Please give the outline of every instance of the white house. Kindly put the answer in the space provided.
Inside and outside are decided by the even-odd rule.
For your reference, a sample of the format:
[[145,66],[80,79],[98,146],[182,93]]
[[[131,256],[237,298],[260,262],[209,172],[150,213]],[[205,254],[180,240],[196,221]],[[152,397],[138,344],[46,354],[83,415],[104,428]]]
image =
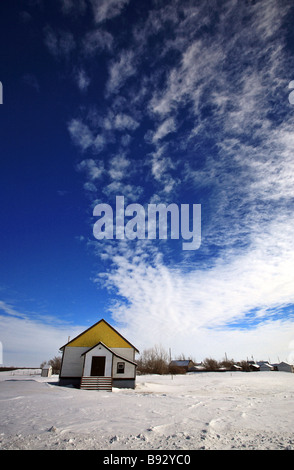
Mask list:
[[135,388],[136,370],[135,355],[138,350],[115,329],[103,319],[102,319],[60,348],[62,352],[62,361],[59,379],[60,385],[72,385],[86,389],[111,389],[112,386],[120,388]]

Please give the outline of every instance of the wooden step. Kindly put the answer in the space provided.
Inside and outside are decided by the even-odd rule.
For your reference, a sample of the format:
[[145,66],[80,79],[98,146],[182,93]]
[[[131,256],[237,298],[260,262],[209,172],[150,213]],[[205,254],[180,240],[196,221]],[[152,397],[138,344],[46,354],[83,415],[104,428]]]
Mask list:
[[99,376],[83,376],[81,379],[80,388],[86,390],[103,390],[112,391],[112,379],[111,377]]

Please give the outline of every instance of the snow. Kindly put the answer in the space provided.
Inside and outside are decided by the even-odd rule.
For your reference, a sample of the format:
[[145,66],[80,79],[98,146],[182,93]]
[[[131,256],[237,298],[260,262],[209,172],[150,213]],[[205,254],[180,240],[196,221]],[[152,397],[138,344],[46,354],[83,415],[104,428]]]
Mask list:
[[32,371],[0,372],[0,449],[67,450],[101,449],[106,450],[195,450],[232,449],[257,450],[294,449],[293,423],[294,419],[294,374],[283,372],[212,372],[170,376],[138,376],[135,390],[114,388],[112,392],[79,390],[72,387],[59,387],[57,376],[47,377],[32,375]]

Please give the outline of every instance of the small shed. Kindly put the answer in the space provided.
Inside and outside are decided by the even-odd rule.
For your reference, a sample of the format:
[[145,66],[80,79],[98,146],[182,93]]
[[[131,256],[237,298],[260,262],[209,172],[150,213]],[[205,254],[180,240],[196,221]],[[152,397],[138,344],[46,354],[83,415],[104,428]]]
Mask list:
[[48,366],[50,365],[43,367],[41,371],[41,376],[44,377],[51,377],[52,373],[52,366]]

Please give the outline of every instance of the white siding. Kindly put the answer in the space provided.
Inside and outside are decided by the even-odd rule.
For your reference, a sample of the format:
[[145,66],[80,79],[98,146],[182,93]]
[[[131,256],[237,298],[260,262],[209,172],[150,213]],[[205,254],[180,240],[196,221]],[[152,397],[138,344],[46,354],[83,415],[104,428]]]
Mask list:
[[81,354],[88,350],[88,347],[65,347],[63,357],[62,367],[60,377],[81,377],[83,372],[84,356],[81,356]]
[[[100,344],[82,356],[82,354],[88,351],[89,347],[65,347],[63,357],[62,369],[60,376],[64,378],[69,377],[75,377],[90,376],[91,372],[92,356],[106,356],[105,369],[105,376],[112,376],[115,378],[134,378],[136,373],[135,366],[124,360],[124,358],[134,361],[135,352],[133,348],[112,348],[112,351],[123,357],[121,358],[117,357],[110,351],[101,344]],[[123,374],[121,373],[117,374],[117,362],[125,362],[125,369]]]
[[111,348],[113,352],[130,360],[133,361],[135,360],[135,350],[132,348]]
[[[135,376],[135,366],[132,364],[126,361],[125,361],[121,358],[114,356],[113,361],[113,378],[123,379],[128,378],[134,378]],[[117,373],[117,363],[120,362],[124,362],[125,366],[124,371],[124,373]]]
[[112,360],[113,354],[107,349],[100,344],[99,345],[92,349],[86,354],[85,355],[84,376],[90,376],[91,374],[92,357],[95,356],[104,356],[106,357],[105,364],[105,371],[104,375],[110,377],[111,377],[112,365]]

